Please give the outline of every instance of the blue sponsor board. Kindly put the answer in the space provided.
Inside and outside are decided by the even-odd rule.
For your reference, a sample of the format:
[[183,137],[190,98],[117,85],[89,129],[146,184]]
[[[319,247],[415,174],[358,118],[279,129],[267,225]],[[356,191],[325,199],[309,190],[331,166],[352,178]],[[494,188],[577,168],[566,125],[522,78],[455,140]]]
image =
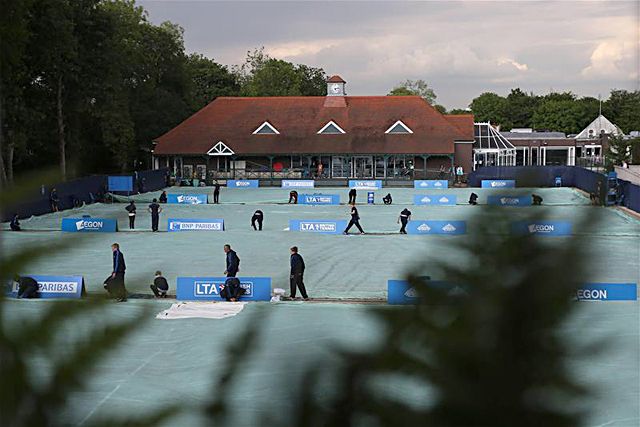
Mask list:
[[482,180],[481,183],[481,188],[515,188],[516,186],[516,181],[514,180]]
[[110,191],[129,192],[133,192],[133,176],[108,176],[108,190]]
[[414,180],[414,189],[429,189],[433,188],[438,189],[443,189],[448,188],[448,180]]
[[[221,287],[226,281],[227,277],[177,277],[176,295],[178,300],[197,301],[222,301],[220,294]],[[245,289],[245,293],[240,298],[241,301],[269,301],[271,297],[271,278],[267,277],[239,277],[241,287]]]
[[448,195],[450,194],[443,195],[433,194],[429,195],[423,194],[415,194],[414,197],[414,205],[443,205],[447,206],[456,205],[457,199],[456,195]]
[[576,292],[576,298],[581,301],[637,301],[637,285],[634,283],[586,283],[578,288]]
[[259,180],[227,180],[227,187],[230,188],[258,188],[259,186]]
[[113,219],[101,218],[84,217],[82,218],[62,218],[61,230],[67,232],[114,232],[118,231],[117,220]]
[[208,199],[206,194],[184,194],[168,193],[167,196],[167,203],[172,204],[207,204]]
[[382,180],[349,180],[349,187],[353,189],[372,190],[382,189]]
[[466,234],[466,221],[445,221],[423,220],[410,220],[406,229],[408,234],[436,234],[455,235]]
[[298,204],[317,205],[340,205],[340,196],[335,194],[301,194],[298,198]]
[[[85,291],[84,286],[84,280],[82,276],[60,276],[38,275],[21,275],[24,277],[32,277],[38,284],[40,298],[59,298],[76,299],[81,298]],[[19,287],[18,282],[12,282],[9,295],[17,298]]]
[[572,223],[567,221],[518,221],[511,223],[511,230],[513,234],[526,235],[557,236],[564,236],[572,234]]
[[169,218],[168,221],[167,231],[171,232],[192,231],[224,231],[224,219],[183,219]]
[[513,206],[517,207],[524,206],[529,206],[532,204],[532,200],[531,196],[505,195],[492,195],[487,197],[487,202],[489,205],[506,206]]
[[347,226],[347,221],[343,220],[289,220],[289,230],[291,231],[315,233],[328,234],[341,234]]
[[314,188],[315,186],[315,181],[313,180],[282,180],[281,184],[281,188]]
[[[406,280],[388,280],[387,293],[388,304],[397,305],[418,304],[423,302],[418,290],[410,285]],[[425,285],[431,288],[437,288],[447,293],[447,295],[454,296],[459,296],[468,295],[468,293],[464,286],[457,285],[454,283],[443,281],[435,281],[430,280],[425,281]]]

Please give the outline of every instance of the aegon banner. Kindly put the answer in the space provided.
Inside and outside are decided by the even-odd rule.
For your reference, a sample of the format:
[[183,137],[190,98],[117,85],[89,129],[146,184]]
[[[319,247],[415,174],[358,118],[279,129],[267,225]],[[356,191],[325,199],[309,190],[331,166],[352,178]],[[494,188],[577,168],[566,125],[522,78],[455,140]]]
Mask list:
[[84,217],[85,218],[62,218],[61,230],[67,232],[114,232],[118,231],[117,220],[113,219]]
[[[82,276],[59,276],[37,275],[21,275],[23,276],[32,278],[38,283],[40,298],[69,298],[74,299],[81,298],[85,291],[84,286],[84,280]],[[14,282],[11,288],[10,296],[17,297],[19,288],[19,284]]]
[[425,195],[416,194],[414,197],[414,204],[417,205],[456,205],[457,197],[454,195],[439,195],[435,194],[429,195]]
[[314,188],[315,184],[314,180],[282,180],[281,184],[281,188]]
[[227,180],[227,187],[230,188],[258,188],[259,186],[259,180]]
[[301,194],[298,198],[298,204],[319,205],[340,205],[340,196],[335,194]]
[[224,231],[224,219],[178,219],[170,218],[168,221],[167,231],[171,232],[190,231]]
[[637,301],[637,285],[634,283],[588,283],[579,287],[576,293],[576,299],[583,301]]
[[490,205],[507,206],[529,206],[532,204],[532,200],[531,196],[504,195],[493,195],[488,197],[486,202]]
[[[201,301],[219,301],[223,300],[220,296],[221,286],[225,284],[227,277],[177,277],[176,295],[178,300]],[[240,298],[241,301],[269,301],[271,297],[271,278],[267,277],[240,277],[241,287],[246,291]]]
[[414,187],[415,189],[440,188],[448,188],[448,181],[446,180],[414,180]]
[[[406,280],[388,280],[387,293],[388,303],[393,305],[416,304],[423,302],[416,288],[411,286]],[[467,290],[462,286],[450,282],[442,281],[434,281],[430,280],[425,282],[425,286],[429,286],[431,288],[436,288],[440,289],[450,296],[455,296],[468,295]]]
[[481,183],[481,187],[484,188],[515,188],[516,184],[516,180],[482,180]]
[[410,220],[406,229],[408,234],[441,234],[458,235],[466,233],[466,221],[444,221],[422,220]]
[[525,235],[532,234],[546,236],[564,236],[572,234],[572,223],[565,221],[519,221],[511,223],[511,230],[513,234]]
[[382,189],[382,180],[349,180],[349,187],[353,189],[372,190]]
[[167,193],[167,203],[174,204],[207,204],[207,194],[183,194]]
[[341,234],[347,226],[347,221],[343,220],[289,220],[289,230],[292,231],[327,234]]

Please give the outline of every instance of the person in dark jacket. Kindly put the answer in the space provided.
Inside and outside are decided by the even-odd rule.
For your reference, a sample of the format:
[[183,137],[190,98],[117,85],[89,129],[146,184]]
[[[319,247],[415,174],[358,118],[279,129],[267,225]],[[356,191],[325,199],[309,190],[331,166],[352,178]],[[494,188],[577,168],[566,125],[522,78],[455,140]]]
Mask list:
[[291,190],[289,194],[289,199],[288,203],[291,204],[291,203],[296,204],[298,203],[298,192],[294,190]]
[[383,202],[385,205],[389,205],[392,204],[392,197],[390,193],[389,193],[384,197],[383,198]]
[[54,187],[51,191],[49,198],[50,200],[50,204],[52,212],[58,212],[59,210],[59,197],[55,188]]
[[167,195],[166,191],[162,191],[161,195],[159,197],[159,202],[162,203],[166,204],[167,202]]
[[220,189],[220,185],[218,181],[216,180],[214,184],[214,204],[218,204],[219,202]]
[[478,195],[475,193],[471,193],[468,204],[469,203],[471,205],[477,205],[477,203]]
[[22,299],[37,298],[39,297],[39,288],[38,284],[36,280],[30,277],[26,276],[21,276],[18,280],[19,287],[17,296]]
[[125,276],[126,266],[124,256],[120,250],[118,243],[113,243],[111,246],[113,257],[113,270],[111,275],[104,281],[104,287],[111,296],[117,299],[118,302],[124,302],[127,298],[127,294],[125,286]]
[[308,295],[303,281],[303,277],[305,269],[305,264],[303,258],[298,252],[298,246],[294,246],[290,248],[291,255],[290,260],[290,299],[296,299],[296,289],[299,289],[304,300],[308,300]]
[[152,224],[152,229],[153,233],[158,231],[159,219],[159,213],[162,212],[162,207],[157,203],[157,199],[154,198],[152,203],[148,206],[148,210],[151,214]]
[[349,198],[348,204],[356,205],[356,200],[357,192],[355,188],[351,189],[348,194]]
[[150,287],[154,294],[158,298],[166,298],[169,287],[167,280],[162,276],[162,271],[156,271],[154,281]]
[[231,249],[230,244],[224,244],[224,251],[226,254],[226,269],[224,273],[227,277],[236,277],[239,270],[239,266],[240,260],[235,251]]
[[133,200],[131,200],[129,205],[126,206],[125,209],[128,213],[129,223],[129,229],[131,230],[135,228],[136,208],[135,204]]
[[398,223],[402,224],[400,231],[401,234],[407,234],[406,229],[407,224],[411,217],[411,211],[410,211],[406,208],[404,208],[401,212],[398,219]]
[[532,194],[532,204],[535,205],[542,205],[543,199],[542,197],[536,194]]
[[10,227],[12,231],[21,231],[20,223],[19,220],[17,212],[12,218],[11,222],[10,223]]
[[[259,230],[262,231],[263,219],[263,212],[260,210],[256,210],[253,215],[251,219],[251,225],[255,231]],[[256,226],[256,221],[258,225],[258,227],[256,227]]]
[[235,277],[228,277],[220,289],[220,297],[224,299],[229,302],[235,302],[244,294],[245,290],[241,287],[241,283],[239,279]]
[[357,209],[354,204],[351,208],[350,215],[351,215],[351,219],[346,229],[344,230],[343,234],[348,234],[349,230],[354,224],[360,232],[360,234],[365,234],[359,222],[360,217]]

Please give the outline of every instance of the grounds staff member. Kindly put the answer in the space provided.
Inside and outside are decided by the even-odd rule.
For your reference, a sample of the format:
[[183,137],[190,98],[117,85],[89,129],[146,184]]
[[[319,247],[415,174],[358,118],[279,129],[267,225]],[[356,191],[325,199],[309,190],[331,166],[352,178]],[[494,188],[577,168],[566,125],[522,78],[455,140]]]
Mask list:
[[357,209],[354,204],[351,208],[351,219],[347,227],[344,231],[343,234],[348,234],[350,228],[354,225],[357,227],[360,232],[360,234],[365,234],[365,233],[359,223],[359,218],[360,220],[359,214]]
[[159,217],[159,213],[162,212],[162,207],[157,203],[157,199],[154,198],[152,203],[148,206],[148,210],[151,214],[152,220],[152,229],[153,233],[158,231]]
[[308,297],[305,286],[303,282],[303,276],[305,268],[305,264],[303,258],[298,252],[298,246],[294,246],[290,248],[291,255],[290,260],[291,271],[290,269],[290,298],[295,300],[296,296],[296,289],[299,289],[302,296],[306,301]]
[[[262,231],[263,219],[263,212],[260,210],[256,210],[253,215],[251,219],[251,225],[255,231],[259,230]],[[256,227],[256,226],[256,221],[258,225],[258,227]]]
[[401,212],[399,217],[398,219],[398,223],[402,223],[402,228],[401,226],[400,233],[403,234],[407,234],[406,229],[407,224],[411,217],[411,211],[410,211],[406,208],[404,208]]
[[227,277],[236,277],[239,270],[239,266],[240,260],[235,251],[231,249],[230,244],[224,244],[224,251],[226,254],[226,269],[224,273]]
[[118,302],[126,301],[126,291],[124,279],[125,275],[126,267],[124,256],[119,249],[119,244],[114,242],[111,246],[113,257],[113,270],[111,275],[104,281],[104,287],[110,295],[116,298]]

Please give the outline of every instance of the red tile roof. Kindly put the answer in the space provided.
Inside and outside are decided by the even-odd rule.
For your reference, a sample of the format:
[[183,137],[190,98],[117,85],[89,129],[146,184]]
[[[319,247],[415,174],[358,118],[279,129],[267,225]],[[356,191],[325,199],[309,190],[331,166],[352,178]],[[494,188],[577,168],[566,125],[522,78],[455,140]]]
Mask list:
[[326,81],[329,83],[347,83],[338,75],[333,75]]
[[[316,154],[349,154],[354,153],[369,154],[453,154],[455,140],[473,141],[473,117],[466,117],[464,126],[461,119],[452,119],[441,114],[419,96],[345,96],[346,107],[342,108],[325,107],[326,97],[261,97],[257,98],[225,97],[218,98],[165,134],[156,139],[157,144],[154,150],[155,155],[204,155],[220,140],[239,155]],[[345,130],[347,134],[329,135],[317,135],[318,131],[331,120]],[[398,120],[402,120],[415,133],[411,134],[385,134],[386,130]],[[266,120],[279,131],[280,135],[253,135],[254,131]]]
[[466,114],[462,115],[444,115],[445,119],[446,119],[460,130],[470,137],[468,141],[474,140],[474,118],[473,114]]

